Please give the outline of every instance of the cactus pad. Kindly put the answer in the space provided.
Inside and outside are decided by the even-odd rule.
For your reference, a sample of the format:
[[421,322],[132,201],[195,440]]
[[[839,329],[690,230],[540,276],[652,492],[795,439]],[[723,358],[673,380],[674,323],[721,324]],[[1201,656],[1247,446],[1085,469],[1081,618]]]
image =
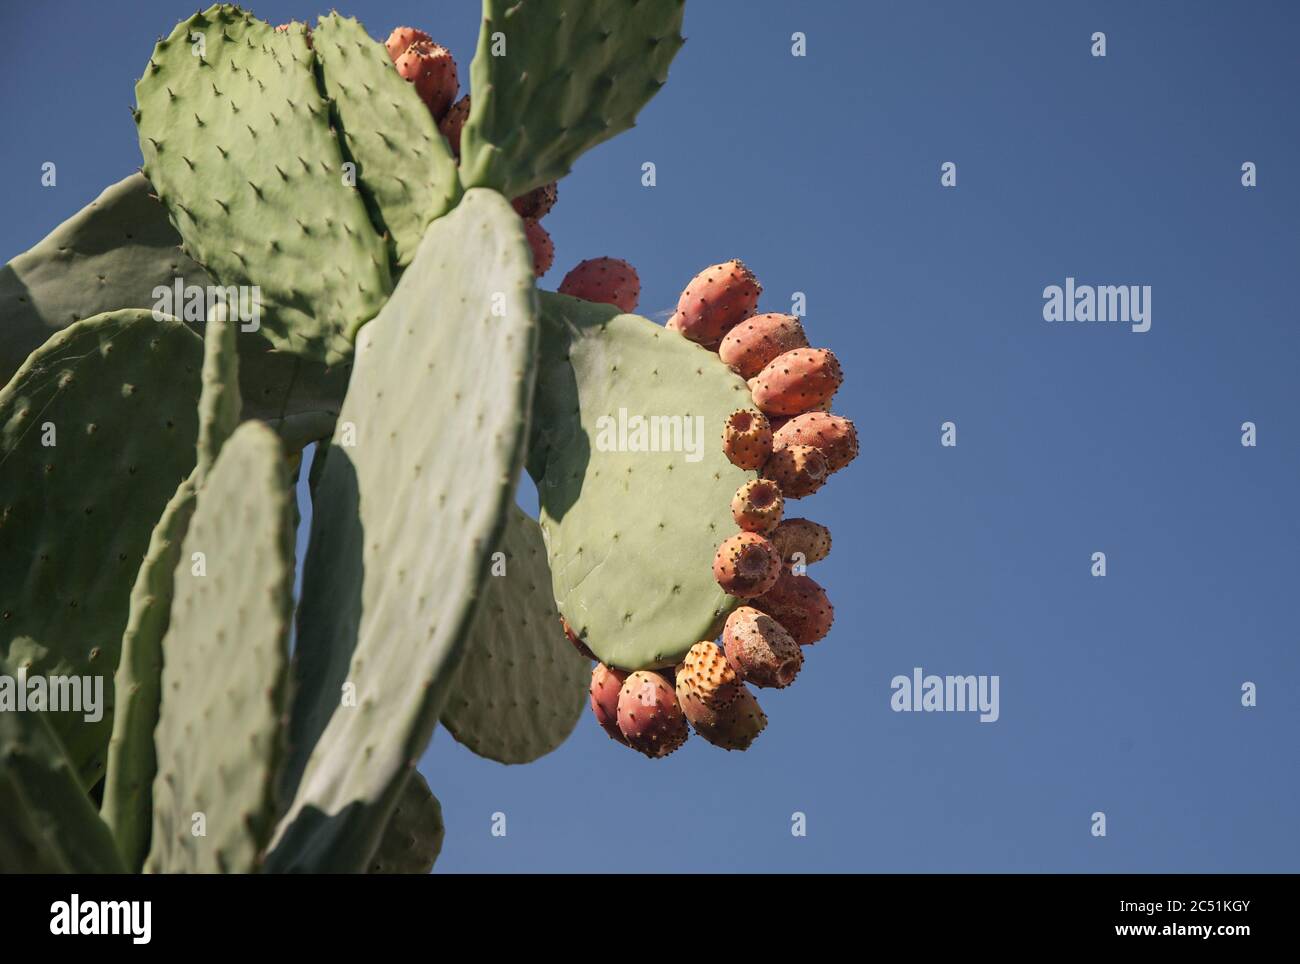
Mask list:
[[95,316],[59,332],[31,357],[0,394],[0,656],[33,674],[104,677],[105,713],[97,723],[86,723],[78,713],[50,713],[50,721],[88,787],[101,777],[112,722],[112,686],[131,590],[156,520],[194,463],[202,347],[200,339],[178,321],[153,319],[149,312],[134,309]]
[[455,203],[460,191],[455,158],[413,85],[399,77],[383,44],[371,38],[357,20],[332,13],[321,18],[313,33],[313,47],[321,65],[321,79],[342,134],[348,158],[357,164],[358,184],[379,227],[390,234],[396,266],[405,267],[410,261],[429,223],[446,212]]
[[492,186],[512,198],[567,174],[579,155],[633,125],[636,115],[666,81],[669,64],[684,42],[680,33],[685,0],[484,0],[482,28],[471,70],[472,91],[471,110],[462,134],[461,181],[467,186]]
[[[754,475],[732,465],[722,453],[721,430],[730,412],[749,405],[748,387],[712,353],[639,316],[619,313],[615,308],[544,292],[542,296],[542,346],[528,468],[539,489],[540,519],[550,558],[555,600],[572,627],[604,663],[629,670],[677,663],[695,642],[713,638],[736,601],[721,592],[710,567],[718,545],[736,530],[728,505],[737,488]],[[698,455],[680,451],[672,421],[660,421],[659,451],[640,451],[632,418],[645,418],[645,447],[653,447],[652,418],[676,419],[683,433],[689,424]],[[622,418],[629,430],[623,439]]]
[[442,848],[445,832],[440,803],[430,790],[423,776],[417,771],[412,771],[385,828],[378,848],[369,861],[368,872],[372,874],[426,874],[430,872]]
[[[283,721],[288,705],[288,641],[293,609],[294,546],[287,467],[278,436],[263,423],[249,422],[240,427],[223,447],[202,487],[177,568],[169,628],[163,642],[162,699],[155,739],[158,772],[154,782],[152,849],[144,867],[152,872],[244,872],[256,870],[274,825],[276,784],[283,755]],[[203,814],[206,835],[194,835],[195,814]]]
[[[98,873],[120,873],[124,871],[109,831],[82,790],[78,775],[48,723],[49,713],[29,711],[0,711],[0,871],[32,873],[59,872]],[[0,672],[13,676],[13,670],[0,658]]]
[[[182,242],[147,179],[135,173],[105,189],[98,198],[0,271],[0,382],[6,381],[32,352],[59,329],[101,313],[129,308],[155,308],[159,302],[154,289],[180,281],[186,290],[214,285],[212,278],[180,249]],[[337,411],[346,387],[350,364],[330,367],[275,350],[260,333],[241,331],[238,338],[244,417],[273,418],[325,410]],[[172,302],[170,311],[183,321],[181,306]]]
[[503,555],[504,573],[498,574],[494,558],[492,575],[487,579],[456,685],[443,710],[442,723],[456,739],[477,754],[507,764],[528,763],[556,749],[570,735],[587,701],[592,664],[578,654],[565,635],[553,598],[546,548],[538,524],[514,505],[498,548]]
[[196,505],[196,489],[206,477],[221,448],[236,429],[241,405],[238,386],[238,361],[235,354],[236,324],[219,317],[209,322],[206,333],[195,468],[169,501],[155,529],[131,591],[129,615],[114,686],[117,704],[110,741],[102,813],[113,832],[118,848],[132,870],[139,870],[147,850],[151,817],[151,787],[156,771],[154,731],[158,721],[162,664],[162,642],[169,625],[175,573],[181,557],[181,546]]
[[536,351],[536,297],[522,224],[506,200],[493,191],[473,190],[447,215],[433,222],[388,304],[360,336],[353,376],[322,471],[315,478],[313,519],[298,625],[299,692],[291,725],[291,757],[287,781],[295,793],[268,864],[272,869],[363,871],[413,764],[429,742],[457,668],[489,562],[503,528],[523,455]]
[[179,277],[186,283],[206,286],[212,282],[205,272],[179,250],[180,240],[157,200],[149,196],[151,188],[144,176],[136,173],[106,188],[93,202],[64,222],[34,247],[11,260],[0,275],[0,382],[7,381],[26,358],[58,330],[97,314],[128,308],[151,308],[156,300],[152,292],[157,285],[170,285]]
[[280,32],[236,7],[217,4],[181,23],[157,46],[137,87],[137,127],[147,175],[162,198],[191,255],[223,285],[261,286],[262,330],[274,346],[326,364],[344,361],[351,355],[350,338],[383,304],[392,288],[386,244],[372,226],[361,193],[347,183],[341,146],[330,124],[330,112],[317,87],[314,56],[303,31]]

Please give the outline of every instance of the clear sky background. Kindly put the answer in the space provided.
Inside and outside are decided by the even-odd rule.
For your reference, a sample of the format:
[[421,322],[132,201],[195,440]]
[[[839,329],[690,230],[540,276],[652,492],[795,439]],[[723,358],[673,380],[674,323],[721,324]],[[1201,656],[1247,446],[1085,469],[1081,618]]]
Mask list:
[[[643,279],[642,313],[662,322],[688,278],[705,265],[741,256],[766,285],[762,309],[788,311],[793,291],[806,292],[810,338],[838,354],[848,375],[835,407],[858,423],[862,457],[797,511],[833,527],[834,554],[811,571],[834,599],[837,621],[788,692],[759,691],[771,724],[748,754],[724,753],[695,738],[668,760],[650,762],[613,744],[586,716],[564,747],[533,765],[508,768],[473,756],[440,730],[420,766],[444,806],[448,832],[439,871],[1300,871],[1297,752],[1300,405],[1296,281],[1300,255],[1300,59],[1294,54],[1300,7],[1285,2],[1007,3],[691,2],[669,83],[631,130],[581,159],[546,222],[558,249],[550,287],[579,259],[606,254],[630,259]],[[155,38],[195,9],[192,2],[0,4],[0,99],[6,126],[0,157],[0,250],[20,253],[140,162],[128,105]],[[1152,328],[1044,322],[1041,290],[1070,276],[1082,283],[1152,285]],[[1002,717],[891,712],[890,678],[919,666],[930,673],[999,675]],[[422,26],[455,52],[466,84],[479,16],[474,0],[382,3],[341,3],[381,40],[399,22]],[[260,2],[253,11],[273,23],[326,11],[308,3]],[[58,188],[40,187],[41,162],[58,163]],[[958,446],[940,447],[940,423],[956,422]],[[957,163],[957,187],[940,187],[940,164]],[[1092,32],[1106,32],[1108,56],[1089,56]],[[1241,187],[1244,161],[1258,164],[1258,187]],[[1245,420],[1258,424],[1258,447],[1240,445]],[[1089,575],[1094,551],[1107,553],[1108,576]],[[790,56],[792,32],[807,34],[807,57]],[[640,186],[642,162],[657,164],[657,187]],[[1244,681],[1258,685],[1258,707],[1241,707]],[[1106,813],[1107,837],[1090,835],[1093,812]],[[507,836],[491,836],[492,813],[506,814]],[[806,814],[807,837],[791,836],[794,812]]]

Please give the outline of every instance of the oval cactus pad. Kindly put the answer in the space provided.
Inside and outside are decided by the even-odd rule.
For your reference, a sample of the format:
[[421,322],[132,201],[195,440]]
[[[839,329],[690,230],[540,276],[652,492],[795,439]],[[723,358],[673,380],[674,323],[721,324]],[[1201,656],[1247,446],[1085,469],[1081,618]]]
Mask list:
[[495,553],[455,688],[442,712],[442,723],[455,738],[478,755],[504,763],[528,763],[556,749],[571,734],[587,701],[591,667],[567,639],[554,603],[544,540],[539,525],[516,506],[511,506],[506,528]]
[[[364,871],[413,764],[426,747],[454,681],[493,552],[504,526],[522,461],[536,350],[536,297],[522,222],[496,191],[469,190],[456,208],[432,224],[381,315],[360,333],[354,373],[323,468],[314,479],[312,528],[297,624],[298,691],[291,721],[291,755],[286,789],[294,795],[268,863],[273,870]],[[354,699],[340,700],[345,684]]]
[[102,683],[102,711],[96,720],[81,712],[50,712],[48,718],[87,787],[102,777],[112,722],[114,675],[128,613],[130,593],[156,520],[194,464],[203,347],[200,338],[177,320],[155,320],[147,310],[131,309],[96,316],[63,329],[36,352],[0,392],[0,657],[32,676],[78,678],[81,690]]
[[528,469],[539,489],[542,529],[548,545],[556,603],[575,631],[603,662],[627,670],[669,665],[679,660],[696,641],[713,638],[736,601],[723,594],[710,569],[717,546],[735,529],[728,504],[739,486],[754,476],[727,461],[721,443],[722,427],[731,411],[749,406],[748,386],[713,354],[644,318],[562,295],[542,293],[542,346]]

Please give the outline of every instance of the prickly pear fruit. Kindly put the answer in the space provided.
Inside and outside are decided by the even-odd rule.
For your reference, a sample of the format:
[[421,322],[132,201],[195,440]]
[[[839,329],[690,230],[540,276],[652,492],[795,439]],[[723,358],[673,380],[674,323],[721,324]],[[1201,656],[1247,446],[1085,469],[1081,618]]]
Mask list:
[[734,411],[724,425],[723,440],[724,452],[729,460],[740,468],[754,470],[761,468],[771,455],[773,435],[767,417],[761,413],[746,409]]
[[655,672],[642,670],[632,673],[624,682],[618,697],[618,727],[629,746],[652,758],[659,758],[669,755],[683,744],[689,735],[686,719],[678,704],[674,689],[663,676]]
[[770,539],[785,563],[789,564],[796,554],[801,554],[803,564],[811,564],[825,559],[829,554],[831,547],[831,534],[828,528],[804,518],[784,519],[771,534]]
[[698,734],[713,745],[729,750],[745,751],[766,726],[767,720],[752,692],[742,686],[735,700],[720,710],[713,709],[704,704],[696,694],[683,686],[679,677],[677,692],[679,703],[684,714]]
[[772,360],[790,350],[808,347],[807,337],[799,319],[791,314],[766,313],[752,316],[739,323],[726,334],[719,347],[719,355],[722,361],[743,378],[748,379],[757,375]]
[[763,594],[775,585],[781,571],[781,560],[771,542],[757,533],[741,532],[725,540],[718,548],[713,564],[713,572],[716,580],[726,593],[741,598],[750,598]]
[[512,205],[515,211],[523,218],[541,219],[552,209],[558,198],[558,191],[557,182],[553,181],[536,188],[514,199]]
[[469,116],[471,104],[470,95],[466,94],[453,104],[438,124],[439,131],[447,141],[454,156],[459,159],[461,138],[464,125]]
[[780,488],[771,479],[759,479],[749,480],[738,489],[731,503],[733,517],[739,527],[745,531],[766,534],[775,529],[782,517],[784,502]]
[[618,727],[618,708],[620,693],[628,674],[598,662],[593,669],[589,691],[591,709],[599,725],[614,739],[621,743],[628,743]]
[[524,220],[526,238],[532,251],[535,277],[541,277],[549,270],[553,263],[554,257],[554,246],[550,235],[542,225],[534,219]]
[[585,658],[596,660],[597,658],[595,655],[575,632],[565,618],[560,616],[563,630],[567,638],[579,653]]
[[634,311],[639,299],[640,284],[637,272],[628,262],[615,258],[601,257],[582,261],[568,272],[557,290],[561,293],[589,301],[614,305],[624,312]]
[[771,361],[750,382],[754,403],[768,415],[795,415],[810,411],[828,402],[841,385],[843,379],[841,367],[833,353],[826,349],[799,348],[786,352]]
[[445,48],[431,41],[415,40],[395,60],[396,69],[403,78],[413,83],[418,94],[428,107],[436,120],[441,121],[458,93],[458,81],[456,65],[451,53]]
[[784,496],[788,498],[801,498],[816,492],[825,482],[829,474],[827,463],[820,450],[808,445],[794,445],[774,452],[763,468],[763,476],[773,480],[779,485]]
[[676,686],[679,697],[684,687],[709,709],[718,710],[734,701],[743,687],[741,681],[733,667],[729,663],[722,648],[712,641],[702,641],[695,644],[685,656],[676,673]]
[[413,43],[420,42],[429,44],[433,43],[431,36],[419,29],[407,26],[399,26],[392,31],[385,42],[385,46],[391,60],[396,61]]
[[738,675],[747,682],[760,687],[783,688],[793,682],[802,666],[803,656],[799,646],[785,628],[771,616],[749,606],[741,606],[729,615],[724,629],[723,638],[727,662]]
[[702,345],[715,345],[737,324],[754,314],[762,288],[753,273],[738,259],[705,268],[693,278],[682,292],[675,312],[668,322],[667,327]]
[[859,448],[856,429],[852,421],[844,417],[821,412],[809,412],[792,418],[774,432],[773,449],[780,450],[795,445],[809,445],[818,449],[825,458],[829,474],[845,467],[857,456]]
[[775,618],[799,645],[810,645],[825,637],[833,622],[833,608],[823,588],[808,576],[793,574],[787,571],[783,573],[773,588],[763,595],[753,600],[749,605]]

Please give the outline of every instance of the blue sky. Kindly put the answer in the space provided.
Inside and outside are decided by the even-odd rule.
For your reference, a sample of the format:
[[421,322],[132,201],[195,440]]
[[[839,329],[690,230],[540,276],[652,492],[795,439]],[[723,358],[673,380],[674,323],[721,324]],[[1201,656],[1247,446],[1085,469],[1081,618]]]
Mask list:
[[[473,756],[440,731],[420,765],[446,810],[442,871],[1294,871],[1300,868],[1296,591],[1300,562],[1296,267],[1300,259],[1297,9],[1292,3],[790,3],[692,0],[670,82],[632,130],[581,159],[546,222],[558,249],[550,287],[579,259],[607,254],[631,260],[643,279],[642,313],[662,321],[684,283],[704,265],[741,256],[765,284],[764,310],[788,310],[793,291],[807,293],[809,337],[838,354],[848,375],[835,407],[858,423],[862,457],[798,510],[833,527],[834,554],[811,571],[836,602],[836,624],[790,691],[759,694],[771,725],[748,754],[726,754],[697,739],[665,761],[649,762],[616,746],[586,717],[566,746],[534,765],[507,768]],[[152,45],[193,3],[4,5],[0,95],[8,130],[0,154],[0,235],[6,258],[24,249],[140,162],[127,106]],[[1000,720],[981,724],[972,714],[891,712],[890,679],[919,665],[927,672],[1000,676]],[[1042,290],[1070,276],[1082,283],[1151,285],[1152,330],[1140,334],[1120,325],[1044,322]],[[380,38],[400,22],[424,27],[455,52],[466,80],[479,18],[475,2],[341,4]],[[324,11],[308,4],[269,2],[252,9],[273,22]],[[40,164],[58,163],[58,188],[40,188]],[[958,446],[940,447],[940,423],[956,423]],[[1107,33],[1107,57],[1089,56],[1092,32]],[[957,187],[940,187],[939,165],[957,164]],[[1258,707],[1241,707],[1242,682],[1258,685]],[[1093,552],[1107,553],[1107,577],[1089,575]],[[790,56],[792,32],[807,34],[807,57]],[[642,162],[657,164],[657,187],[640,186]],[[1258,165],[1258,187],[1240,185],[1244,161]],[[1092,812],[1106,813],[1107,837],[1090,835]],[[1258,425],[1258,446],[1240,445],[1245,420]],[[793,812],[806,814],[807,837],[791,835]],[[507,815],[507,836],[490,834],[494,812]]]

